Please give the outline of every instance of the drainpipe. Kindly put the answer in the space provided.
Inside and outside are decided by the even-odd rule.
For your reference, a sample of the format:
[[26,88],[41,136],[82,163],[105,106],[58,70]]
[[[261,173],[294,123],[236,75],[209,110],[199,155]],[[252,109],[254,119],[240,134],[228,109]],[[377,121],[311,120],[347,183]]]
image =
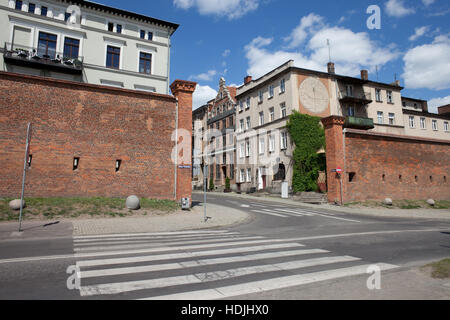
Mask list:
[[170,75],[170,58],[171,42],[170,33],[169,31],[168,42],[168,52],[167,69],[167,83],[166,94],[169,94]]
[[174,178],[174,200],[177,201],[177,176],[178,156],[178,97],[177,99],[176,106],[176,110],[175,129],[175,163],[174,167],[175,171]]

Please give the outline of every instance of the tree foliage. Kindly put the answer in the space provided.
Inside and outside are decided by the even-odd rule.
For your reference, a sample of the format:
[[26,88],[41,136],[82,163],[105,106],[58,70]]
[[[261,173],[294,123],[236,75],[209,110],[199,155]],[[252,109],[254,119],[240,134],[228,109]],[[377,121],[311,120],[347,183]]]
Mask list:
[[294,192],[300,192],[317,191],[318,187],[317,182],[320,171],[324,171],[326,167],[325,159],[322,155],[317,153],[321,148],[325,148],[325,133],[323,128],[320,124],[320,118],[295,112],[290,117],[287,126],[292,140],[296,145],[293,156],[294,163],[293,178],[293,188]]

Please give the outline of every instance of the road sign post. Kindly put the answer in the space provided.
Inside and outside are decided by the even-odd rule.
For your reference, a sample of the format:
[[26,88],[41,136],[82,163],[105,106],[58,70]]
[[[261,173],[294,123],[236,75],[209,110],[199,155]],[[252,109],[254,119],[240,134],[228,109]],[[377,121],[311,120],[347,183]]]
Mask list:
[[208,167],[206,164],[204,167],[204,221],[206,224],[207,220],[206,208],[207,198],[207,181],[208,171]]
[[19,232],[23,231],[22,230],[21,228],[22,220],[23,209],[24,193],[25,183],[26,177],[27,165],[29,156],[31,137],[31,131],[32,127],[31,123],[28,123],[27,129],[26,146],[24,164],[23,176],[22,183],[21,202],[20,204],[19,225]]

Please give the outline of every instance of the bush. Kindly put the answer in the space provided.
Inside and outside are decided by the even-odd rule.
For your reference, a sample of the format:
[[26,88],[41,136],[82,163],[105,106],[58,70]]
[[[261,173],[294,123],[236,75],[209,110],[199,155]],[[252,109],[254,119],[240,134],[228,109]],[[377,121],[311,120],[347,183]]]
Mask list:
[[226,190],[230,190],[231,186],[230,185],[230,178],[228,177],[226,177],[225,184],[225,188]]
[[214,184],[213,179],[210,179],[209,188],[210,191],[213,191],[215,189],[215,185]]
[[294,111],[287,124],[288,131],[292,139],[296,146],[293,156],[294,161],[293,180],[293,192],[301,192],[318,191],[318,186],[317,182],[320,171],[326,170],[326,161],[323,155],[317,153],[321,148],[325,148],[325,132],[323,128],[320,124],[320,118],[299,113]]

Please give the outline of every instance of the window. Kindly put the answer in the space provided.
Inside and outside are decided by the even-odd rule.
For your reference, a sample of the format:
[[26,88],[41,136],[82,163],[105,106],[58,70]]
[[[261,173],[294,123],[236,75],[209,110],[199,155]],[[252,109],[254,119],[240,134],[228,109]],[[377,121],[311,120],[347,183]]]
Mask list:
[[222,121],[222,129],[226,129],[227,128],[226,123],[226,119],[225,119],[223,120]]
[[110,23],[112,22],[108,23],[108,31],[113,32],[114,28],[114,23]]
[[265,153],[265,138],[263,137],[262,136],[259,140],[259,154],[262,155]]
[[246,141],[245,142],[245,155],[246,157],[250,157],[250,141],[248,140]]
[[120,169],[120,165],[121,167],[122,160],[116,160],[115,172],[118,172]]
[[348,97],[353,97],[353,86],[351,85],[347,85],[346,88],[346,92]]
[[71,58],[78,58],[79,54],[79,45],[80,41],[78,39],[74,39],[66,37],[64,41],[64,54],[63,52],[64,57]]
[[140,54],[139,73],[151,74],[152,56],[152,54],[141,52],[140,53]]
[[445,132],[449,132],[449,122],[444,122],[444,130]]
[[382,102],[381,95],[381,89],[375,89],[375,94],[377,103],[378,102]]
[[270,113],[270,122],[273,122],[275,119],[274,110],[273,106],[272,109],[271,107],[269,111]]
[[378,124],[383,124],[383,112],[379,111],[377,113]]
[[281,118],[285,118],[287,116],[286,107],[285,103],[283,103],[280,105],[281,109]]
[[16,0],[15,5],[15,9],[18,10],[22,10],[22,8],[23,2],[20,0]]
[[240,119],[240,130],[238,131],[243,132],[244,132],[245,129],[244,124],[244,119]]
[[261,103],[263,102],[263,91],[261,90],[259,90],[258,97],[258,102]]
[[229,118],[229,127],[235,126],[234,125],[234,118],[235,117],[231,116]]
[[282,132],[281,135],[281,150],[285,150],[287,149],[288,141],[288,136],[287,132]]
[[247,182],[251,182],[252,179],[251,170],[249,167],[247,170]]
[[75,157],[73,161],[73,170],[78,170],[79,164],[80,157],[79,159],[79,157]]
[[242,143],[240,145],[240,157],[241,159],[245,157],[245,145],[246,144]]
[[286,172],[285,165],[282,163],[278,165],[278,170],[274,176],[274,181],[284,181],[286,176]]
[[153,41],[153,32],[148,32],[148,40]]
[[242,99],[239,103],[239,110],[241,113],[244,109],[243,103]]
[[259,123],[260,127],[262,125],[264,125],[264,112],[260,112],[259,115]]
[[44,6],[42,6],[41,9],[41,16],[47,16],[48,8]]
[[38,49],[38,55],[39,55],[45,58],[54,59],[56,55],[56,48],[57,36],[55,35],[43,32],[39,32]]
[[32,162],[32,156],[33,158],[32,154],[29,154],[27,164],[28,167],[31,168]]
[[247,97],[246,102],[246,109],[249,109],[250,107],[250,97]]
[[426,129],[426,118],[421,117],[420,120],[420,128],[422,129]]
[[415,128],[415,117],[413,116],[409,116],[409,127],[411,128]]
[[246,130],[249,130],[251,126],[251,121],[250,117],[247,117],[246,120]]
[[439,130],[438,129],[438,125],[437,120],[432,120],[432,129],[435,131]]
[[70,17],[71,17],[71,13],[67,12],[65,12],[64,16],[64,20],[65,22],[69,21]]
[[387,102],[392,104],[393,102],[393,100],[392,91],[387,91]]
[[216,178],[218,181],[221,177],[220,166],[220,164],[216,164]]
[[141,30],[140,33],[140,37],[141,39],[145,39],[146,34],[145,30]]
[[269,88],[269,99],[273,97],[274,95],[274,85],[270,85]]
[[280,94],[285,92],[285,79],[281,79],[280,84]]
[[269,135],[269,152],[271,152],[271,153],[275,151],[275,136],[273,135]]
[[122,33],[122,25],[118,24],[116,26],[116,32],[120,34]]
[[395,114],[393,113],[389,113],[389,125],[395,125]]
[[33,13],[33,14],[35,13],[35,9],[36,7],[34,3],[29,3],[28,10],[29,13]]
[[246,170],[242,169],[240,171],[240,181],[241,183],[245,182],[245,171]]
[[350,117],[354,117],[355,115],[355,108],[353,106],[349,106],[348,109],[348,116]]
[[107,52],[106,67],[112,68],[119,69],[120,65],[120,48],[111,46],[107,46]]

